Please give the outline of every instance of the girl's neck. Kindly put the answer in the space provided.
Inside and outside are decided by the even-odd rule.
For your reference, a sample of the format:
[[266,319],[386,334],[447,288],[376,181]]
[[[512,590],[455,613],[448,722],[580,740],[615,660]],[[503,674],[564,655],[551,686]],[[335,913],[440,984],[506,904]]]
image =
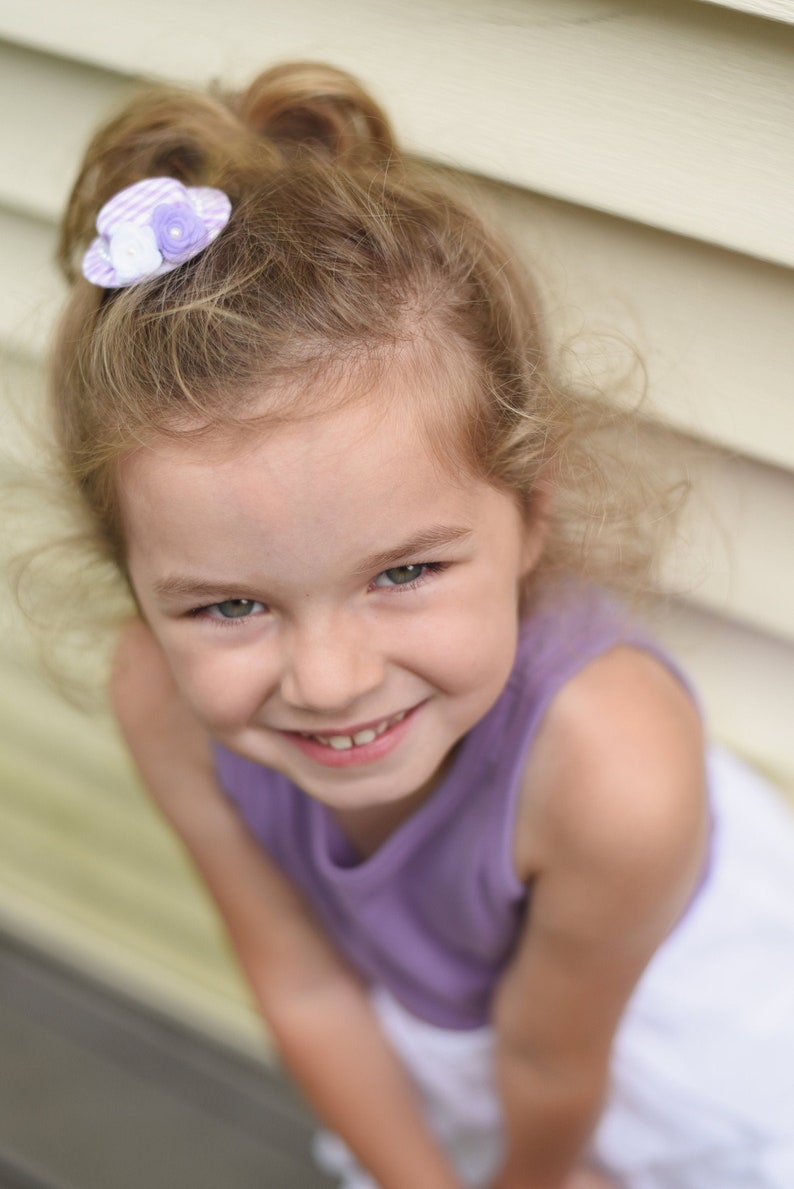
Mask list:
[[432,795],[446,774],[456,749],[444,761],[441,768],[427,784],[401,800],[380,805],[330,810],[332,816],[352,850],[360,861],[364,861],[372,856],[402,824],[415,814]]

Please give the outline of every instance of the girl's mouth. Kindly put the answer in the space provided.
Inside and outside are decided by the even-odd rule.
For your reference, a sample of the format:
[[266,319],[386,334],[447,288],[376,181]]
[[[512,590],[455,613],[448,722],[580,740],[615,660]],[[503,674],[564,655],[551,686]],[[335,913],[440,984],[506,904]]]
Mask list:
[[381,721],[373,727],[368,727],[357,730],[353,735],[341,734],[324,735],[301,733],[303,738],[313,739],[337,751],[343,751],[371,743],[388,729],[404,719],[408,711],[402,711],[390,718]]
[[355,730],[350,733],[332,733],[284,732],[304,754],[325,765],[333,767],[372,762],[383,757],[395,747],[408,729],[408,724],[418,708],[414,707]]

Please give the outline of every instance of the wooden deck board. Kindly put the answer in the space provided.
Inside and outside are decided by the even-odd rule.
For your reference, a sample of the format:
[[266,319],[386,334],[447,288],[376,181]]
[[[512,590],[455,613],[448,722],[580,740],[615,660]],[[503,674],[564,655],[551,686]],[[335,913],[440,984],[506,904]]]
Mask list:
[[313,1168],[309,1148],[314,1122],[280,1074],[255,1059],[249,1060],[173,1020],[165,1018],[105,990],[7,935],[0,938],[0,1189],[208,1189],[321,1189],[330,1183]]

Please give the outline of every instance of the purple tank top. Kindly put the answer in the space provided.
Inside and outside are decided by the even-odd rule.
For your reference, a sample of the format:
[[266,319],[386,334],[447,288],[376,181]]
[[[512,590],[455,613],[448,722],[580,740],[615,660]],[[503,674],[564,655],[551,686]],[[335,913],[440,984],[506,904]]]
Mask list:
[[384,985],[410,1012],[437,1026],[463,1030],[487,1023],[492,990],[513,949],[526,908],[528,891],[515,874],[512,859],[513,829],[525,761],[545,710],[560,687],[588,662],[621,642],[643,647],[671,665],[616,604],[599,592],[569,592],[552,607],[536,614],[523,625],[513,671],[494,706],[459,743],[443,780],[432,796],[365,861],[358,860],[328,809],[310,798],[284,776],[217,746],[216,763],[222,786],[261,845],[307,897],[332,940],[368,983]]

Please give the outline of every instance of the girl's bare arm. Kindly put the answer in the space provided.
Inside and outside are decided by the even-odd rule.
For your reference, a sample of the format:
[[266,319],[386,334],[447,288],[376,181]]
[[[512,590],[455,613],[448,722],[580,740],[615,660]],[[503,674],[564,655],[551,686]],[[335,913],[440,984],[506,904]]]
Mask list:
[[508,1156],[493,1189],[571,1189],[585,1173],[576,1169],[603,1106],[611,1042],[628,999],[642,971],[682,911],[702,869],[708,833],[700,723],[687,695],[660,663],[642,652],[621,648],[591,664],[556,698],[542,727],[527,773],[516,843],[516,862],[521,875],[530,879],[530,908],[524,936],[499,988],[494,1013],[498,1044],[497,1074],[507,1122]]
[[217,786],[207,737],[180,699],[158,645],[145,625],[136,621],[124,631],[118,647],[110,690],[117,719],[146,787],[186,847],[223,916],[231,941],[281,1056],[307,1098],[327,1125],[337,1132],[384,1189],[400,1189],[421,1185],[423,1189],[459,1189],[459,1184],[439,1146],[427,1130],[406,1074],[383,1038],[364,987],[333,950],[297,892],[262,851]]

